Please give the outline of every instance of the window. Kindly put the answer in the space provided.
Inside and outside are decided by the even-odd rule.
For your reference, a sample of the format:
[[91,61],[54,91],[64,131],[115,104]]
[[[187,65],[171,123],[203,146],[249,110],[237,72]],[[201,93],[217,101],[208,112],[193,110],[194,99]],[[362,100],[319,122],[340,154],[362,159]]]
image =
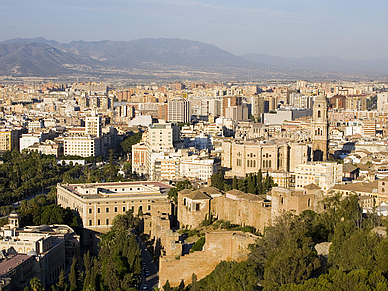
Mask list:
[[186,198],[184,198],[183,201],[183,205],[186,206]]
[[97,220],[97,225],[100,225],[100,219]]
[[200,209],[200,204],[195,204],[195,208],[197,208],[194,210],[199,211]]
[[319,109],[318,114],[318,118],[322,117],[321,116],[321,111]]
[[308,207],[312,206],[311,205],[311,199],[308,199],[307,204]]
[[152,210],[151,209],[151,206],[149,204],[148,206],[148,211]]
[[100,208],[98,206],[97,210],[97,213],[100,213]]
[[106,225],[109,225],[109,219],[106,219]]
[[126,207],[124,205],[123,209],[123,212],[126,212]]
[[92,220],[89,220],[89,226],[92,226]]
[[92,208],[89,208],[89,214],[93,213],[92,212]]
[[117,212],[117,207],[114,207],[114,212]]
[[109,207],[106,207],[106,213],[109,213]]

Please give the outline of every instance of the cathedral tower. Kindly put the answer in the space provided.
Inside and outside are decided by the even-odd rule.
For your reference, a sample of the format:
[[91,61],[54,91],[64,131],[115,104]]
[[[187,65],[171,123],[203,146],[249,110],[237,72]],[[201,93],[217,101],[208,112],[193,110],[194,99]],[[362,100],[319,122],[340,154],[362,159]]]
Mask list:
[[329,133],[328,116],[328,105],[326,96],[322,95],[318,95],[315,99],[313,107],[312,133],[313,149],[313,161],[323,161],[327,160],[328,156]]

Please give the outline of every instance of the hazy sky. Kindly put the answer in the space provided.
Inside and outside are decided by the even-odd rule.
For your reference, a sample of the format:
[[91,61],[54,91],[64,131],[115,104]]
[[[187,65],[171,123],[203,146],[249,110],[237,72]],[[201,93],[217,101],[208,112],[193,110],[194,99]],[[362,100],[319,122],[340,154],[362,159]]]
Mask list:
[[237,55],[254,52],[282,56],[300,57],[305,56],[336,56],[348,59],[361,59],[388,58],[388,1],[382,0],[244,0],[237,1],[225,0],[200,1],[178,0],[6,0],[1,0],[0,13],[0,41],[18,37],[35,37],[40,36],[62,42],[69,42],[73,40],[129,40],[141,38],[178,38],[194,40],[210,43]]

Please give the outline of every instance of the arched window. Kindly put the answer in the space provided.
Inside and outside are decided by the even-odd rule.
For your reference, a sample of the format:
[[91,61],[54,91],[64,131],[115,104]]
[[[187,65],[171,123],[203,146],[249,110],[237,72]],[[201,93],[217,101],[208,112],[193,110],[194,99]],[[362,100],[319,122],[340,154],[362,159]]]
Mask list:
[[316,117],[321,118],[321,111],[320,110],[316,113],[318,113],[318,116]]
[[312,206],[311,205],[311,199],[308,199],[307,204],[308,207]]

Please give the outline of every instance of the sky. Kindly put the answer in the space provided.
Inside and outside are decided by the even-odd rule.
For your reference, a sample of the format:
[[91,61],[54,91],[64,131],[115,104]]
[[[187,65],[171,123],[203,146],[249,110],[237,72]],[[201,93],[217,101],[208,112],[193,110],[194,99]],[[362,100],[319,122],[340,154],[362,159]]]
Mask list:
[[215,45],[236,55],[256,53],[287,57],[322,56],[340,57],[347,60],[366,60],[380,58],[388,59],[388,1],[382,0],[244,0],[237,1],[225,0],[198,1],[184,0],[18,0],[1,0],[0,11],[0,41],[19,37],[26,38],[39,36],[61,42],[69,42],[73,40],[95,41],[102,40],[120,40],[124,41],[142,38],[177,38],[195,40]]

